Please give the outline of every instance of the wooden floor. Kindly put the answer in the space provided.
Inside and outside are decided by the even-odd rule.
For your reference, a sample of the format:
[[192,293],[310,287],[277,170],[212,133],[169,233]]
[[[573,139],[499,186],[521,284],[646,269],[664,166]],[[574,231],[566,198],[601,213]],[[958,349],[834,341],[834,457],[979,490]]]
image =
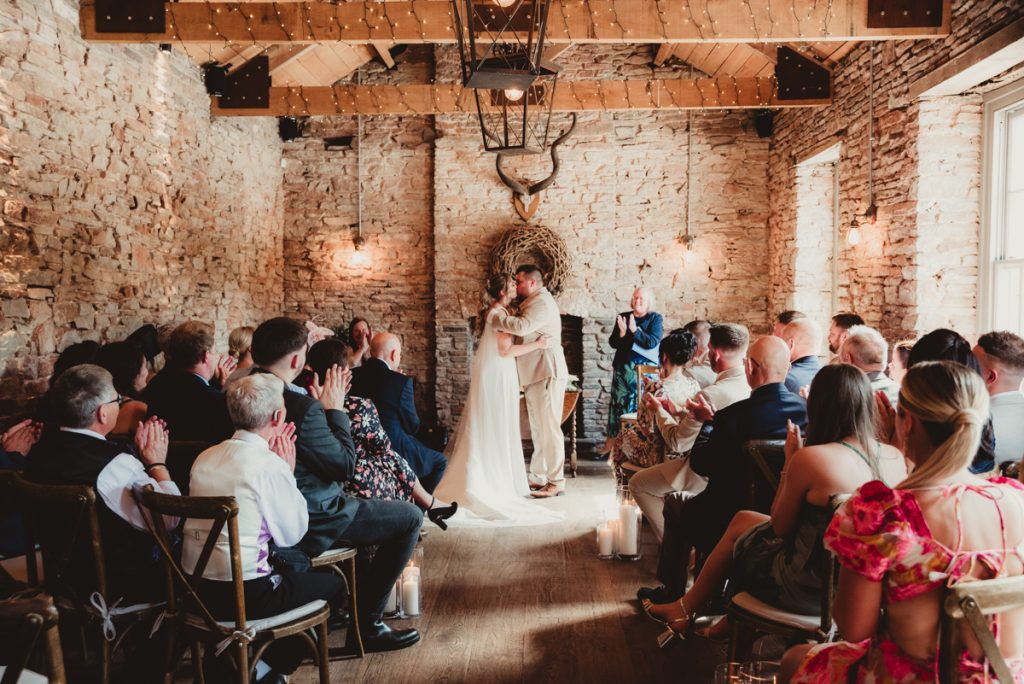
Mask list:
[[[424,614],[418,619],[392,621],[394,627],[414,626],[422,632],[422,642],[406,650],[332,663],[332,682],[711,682],[714,665],[724,659],[724,649],[703,640],[691,640],[668,652],[659,651],[654,640],[660,628],[640,614],[634,592],[640,586],[652,584],[657,555],[653,537],[646,528],[643,560],[633,563],[597,560],[593,528],[603,507],[614,498],[614,482],[607,464],[584,462],[578,478],[568,480],[566,495],[542,504],[567,513],[565,523],[525,528],[454,528],[445,532],[427,523],[430,530],[424,542]],[[303,684],[317,681],[314,667],[305,665],[290,681]],[[332,645],[341,645],[343,634],[332,634]]]

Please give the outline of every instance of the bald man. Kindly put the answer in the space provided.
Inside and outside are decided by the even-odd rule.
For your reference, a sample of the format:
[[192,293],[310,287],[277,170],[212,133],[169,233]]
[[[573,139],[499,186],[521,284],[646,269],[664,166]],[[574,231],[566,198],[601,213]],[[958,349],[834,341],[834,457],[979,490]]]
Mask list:
[[421,484],[431,493],[440,481],[448,462],[443,454],[424,445],[415,436],[420,427],[420,421],[414,402],[414,379],[400,372],[402,357],[402,343],[396,335],[383,331],[372,338],[370,344],[370,357],[360,367],[353,369],[350,394],[371,399],[376,407],[383,427],[396,451],[404,458],[417,475]]
[[786,387],[792,392],[799,394],[801,389],[810,386],[811,382],[822,366],[818,357],[822,344],[822,330],[811,318],[799,318],[792,321],[783,328],[781,338],[789,350],[790,370],[785,380]]
[[[660,602],[674,601],[683,595],[686,584],[688,564],[692,548],[708,553],[721,538],[733,516],[740,510],[750,507],[750,477],[756,468],[743,448],[744,442],[754,439],[785,439],[788,420],[803,427],[807,424],[805,402],[783,384],[789,371],[790,348],[777,336],[762,337],[749,348],[744,368],[751,391],[750,397],[712,413],[709,439],[696,444],[690,453],[690,466],[698,474],[708,478],[708,484],[702,492],[691,498],[669,496],[664,507],[665,527],[657,576],[662,583],[661,587],[640,589],[638,596]],[[771,502],[770,492],[764,492],[754,503],[755,509],[768,514]],[[777,471],[781,471],[782,462],[769,464]]]

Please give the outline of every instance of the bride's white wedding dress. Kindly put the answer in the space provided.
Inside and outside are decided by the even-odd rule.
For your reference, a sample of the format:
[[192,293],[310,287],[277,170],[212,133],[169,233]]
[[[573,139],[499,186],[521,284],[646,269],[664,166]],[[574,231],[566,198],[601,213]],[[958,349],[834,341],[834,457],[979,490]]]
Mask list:
[[459,502],[458,512],[449,522],[477,523],[513,525],[536,525],[561,521],[564,516],[528,499],[529,489],[519,426],[519,382],[515,358],[501,356],[498,349],[497,333],[493,327],[494,311],[489,313],[473,362],[469,394],[448,452],[448,467],[434,494],[441,500]]

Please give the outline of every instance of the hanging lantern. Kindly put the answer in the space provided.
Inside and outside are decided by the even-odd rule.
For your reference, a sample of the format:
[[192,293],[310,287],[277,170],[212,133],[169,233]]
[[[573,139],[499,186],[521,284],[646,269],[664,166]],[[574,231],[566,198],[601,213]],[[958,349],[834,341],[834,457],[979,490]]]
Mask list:
[[515,89],[478,89],[474,90],[485,151],[513,155],[542,153],[548,145],[552,105],[557,81],[557,74],[538,76],[533,84],[523,90]]
[[554,73],[558,68],[543,59],[546,23],[551,0],[451,0],[453,21],[458,43],[464,87],[506,91],[509,100],[515,100],[517,94],[526,92],[538,76]]

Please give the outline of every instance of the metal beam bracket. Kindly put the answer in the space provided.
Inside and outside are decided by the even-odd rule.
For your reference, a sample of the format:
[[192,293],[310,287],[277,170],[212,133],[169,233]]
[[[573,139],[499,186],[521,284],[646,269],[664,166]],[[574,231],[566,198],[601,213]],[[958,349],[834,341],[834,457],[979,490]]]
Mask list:
[[97,33],[140,33],[163,34],[166,29],[166,13],[164,0],[95,0],[95,29]]
[[941,27],[943,22],[943,0],[867,0],[867,20],[866,24],[868,28],[891,29],[929,27]]
[[777,59],[775,74],[778,87],[778,99],[782,101],[815,98],[830,98],[832,94],[832,72],[815,60],[787,46],[778,46],[777,51]]
[[226,76],[226,82],[218,99],[218,106],[224,109],[257,108],[269,108],[269,95],[271,83],[271,78],[269,72],[269,57],[265,55],[260,55],[248,61],[236,70]]

